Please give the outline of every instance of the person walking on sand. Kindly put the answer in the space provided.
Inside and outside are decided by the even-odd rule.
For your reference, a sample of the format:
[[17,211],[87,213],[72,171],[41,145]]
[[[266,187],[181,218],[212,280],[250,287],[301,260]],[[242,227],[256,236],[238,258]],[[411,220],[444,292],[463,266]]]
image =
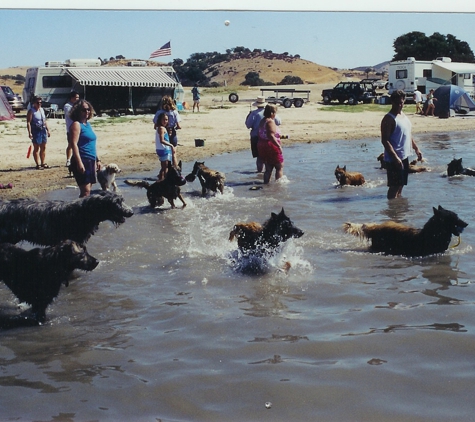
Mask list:
[[416,88],[416,89],[413,94],[413,96],[416,106],[416,110],[415,114],[422,114],[422,95],[420,91]]
[[50,168],[45,161],[47,140],[50,136],[50,132],[48,126],[44,110],[42,107],[42,98],[37,96],[33,98],[32,106],[27,113],[27,128],[29,137],[33,144],[33,157],[35,161],[37,170],[41,170]]
[[195,83],[194,86],[191,91],[193,96],[193,112],[195,111],[195,107],[196,107],[198,112],[200,111],[199,107],[200,101],[200,94],[201,94],[197,83]]
[[422,161],[422,154],[420,150],[412,137],[412,125],[409,119],[402,111],[405,100],[405,92],[398,90],[392,93],[391,98],[391,109],[383,118],[381,124],[381,141],[384,147],[384,159],[386,163],[387,171],[387,183],[388,187],[387,198],[392,199],[400,197],[402,192],[403,187],[407,184],[409,168],[409,162],[408,157],[413,149],[417,155],[419,161]]
[[272,104],[266,104],[264,111],[264,116],[259,125],[258,134],[259,139],[257,144],[259,157],[260,157],[265,165],[264,180],[264,184],[268,184],[270,180],[272,173],[275,167],[275,181],[283,177],[283,165],[284,161],[283,152],[280,139],[280,131],[274,120],[276,115],[277,106]]
[[69,167],[71,163],[72,149],[70,143],[70,135],[69,133],[70,127],[73,122],[70,116],[70,112],[74,104],[79,98],[79,93],[73,90],[70,93],[68,102],[63,107],[65,119],[67,140],[68,144],[66,150],[66,156],[67,160],[66,163],[66,167]]
[[434,97],[434,89],[431,89],[429,93],[428,95],[427,93],[427,107],[425,112],[425,116],[427,116],[429,114],[430,116],[434,116],[435,105],[434,102],[438,100]]
[[[257,108],[254,110],[250,110],[246,118],[245,123],[246,127],[250,129],[250,138],[251,152],[253,157],[256,158],[256,162],[257,172],[260,173],[263,171],[264,165],[263,160],[259,157],[257,145],[259,138],[258,132],[260,123],[264,116],[264,109],[267,104],[263,96],[258,96],[256,100],[252,105]],[[280,125],[282,120],[276,115],[274,121],[276,125]]]

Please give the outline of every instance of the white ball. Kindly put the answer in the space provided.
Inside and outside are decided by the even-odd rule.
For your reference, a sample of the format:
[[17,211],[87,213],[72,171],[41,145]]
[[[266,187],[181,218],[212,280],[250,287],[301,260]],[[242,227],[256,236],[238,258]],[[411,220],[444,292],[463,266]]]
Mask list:
[[231,25],[230,24],[230,21],[229,20],[225,20],[224,24],[227,26]]

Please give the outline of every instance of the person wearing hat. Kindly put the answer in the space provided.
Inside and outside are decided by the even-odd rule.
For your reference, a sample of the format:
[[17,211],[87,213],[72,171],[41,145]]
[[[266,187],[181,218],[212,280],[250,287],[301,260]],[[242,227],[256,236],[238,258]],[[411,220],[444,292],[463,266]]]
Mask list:
[[[258,134],[259,125],[261,121],[264,116],[264,109],[267,104],[264,96],[258,96],[255,102],[251,105],[257,108],[249,112],[246,118],[245,123],[246,127],[250,129],[250,136],[251,152],[253,157],[256,158],[256,162],[257,172],[259,173],[263,172],[264,164],[258,153],[257,144],[259,139]],[[281,121],[279,117],[275,115],[275,121],[276,125],[280,125]]]

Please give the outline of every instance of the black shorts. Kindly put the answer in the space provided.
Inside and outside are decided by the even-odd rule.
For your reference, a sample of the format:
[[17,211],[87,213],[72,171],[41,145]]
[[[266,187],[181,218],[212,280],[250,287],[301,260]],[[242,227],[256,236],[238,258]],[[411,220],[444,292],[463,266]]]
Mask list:
[[387,186],[390,187],[403,186],[407,185],[408,180],[409,168],[409,162],[407,157],[406,159],[402,160],[403,166],[402,170],[396,163],[390,162],[386,162],[387,168]]
[[77,166],[77,162],[74,155],[71,160],[71,169],[74,177],[78,186],[89,184],[93,184],[97,182],[96,175],[96,161],[91,159],[82,159],[85,169],[84,173],[79,173]]
[[258,156],[258,150],[257,145],[259,138],[258,136],[251,136],[251,148],[252,156],[255,158],[259,157]]

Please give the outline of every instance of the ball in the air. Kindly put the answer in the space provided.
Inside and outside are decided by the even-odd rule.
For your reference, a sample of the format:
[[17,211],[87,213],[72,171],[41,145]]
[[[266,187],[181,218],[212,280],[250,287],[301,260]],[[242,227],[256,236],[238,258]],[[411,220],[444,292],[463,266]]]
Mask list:
[[229,20],[225,20],[224,24],[226,25],[224,26],[229,26],[230,25],[230,21]]

